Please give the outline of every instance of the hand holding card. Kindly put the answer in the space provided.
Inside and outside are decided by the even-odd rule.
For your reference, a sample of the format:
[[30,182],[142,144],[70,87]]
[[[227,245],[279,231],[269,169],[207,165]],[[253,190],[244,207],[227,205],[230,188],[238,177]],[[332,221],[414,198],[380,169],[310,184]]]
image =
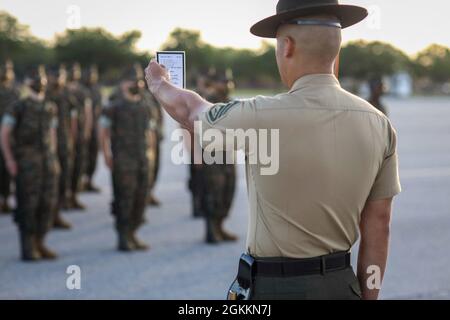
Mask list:
[[170,76],[170,82],[177,87],[182,89],[186,89],[186,79],[185,56],[185,52],[179,51],[163,51],[161,52],[157,52],[156,56],[158,64],[162,65],[167,69]]
[[155,59],[152,59],[149,64],[147,68],[145,70],[145,78],[147,82],[148,87],[152,93],[153,92],[160,86],[160,85],[163,80],[170,81],[170,76],[168,70],[163,66],[159,64],[158,63]]

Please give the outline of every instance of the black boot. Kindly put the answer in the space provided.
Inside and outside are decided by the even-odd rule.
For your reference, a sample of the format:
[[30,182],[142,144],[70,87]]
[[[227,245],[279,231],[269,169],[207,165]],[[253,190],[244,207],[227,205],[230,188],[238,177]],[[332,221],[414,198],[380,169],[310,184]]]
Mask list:
[[217,224],[217,219],[208,217],[205,219],[206,223],[206,243],[211,244],[216,244],[224,240],[222,238],[218,231]]
[[27,232],[20,231],[20,235],[21,253],[21,257],[23,261],[35,261],[41,259],[41,256],[38,250],[37,250],[33,235]]
[[45,235],[39,235],[35,237],[36,247],[38,251],[43,259],[52,260],[56,259],[58,256],[55,252],[48,248],[45,243]]

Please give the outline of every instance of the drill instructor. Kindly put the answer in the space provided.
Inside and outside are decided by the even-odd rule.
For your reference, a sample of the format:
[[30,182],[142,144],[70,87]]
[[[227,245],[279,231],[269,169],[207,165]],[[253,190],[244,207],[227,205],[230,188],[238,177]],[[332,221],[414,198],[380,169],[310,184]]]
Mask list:
[[[338,4],[338,0],[280,0],[277,6],[277,14],[261,21],[252,27],[251,32],[258,36],[277,39],[276,57],[282,81],[289,88],[289,92],[273,97],[257,97],[252,99],[235,101],[229,104],[210,104],[194,92],[178,89],[171,84],[166,70],[152,60],[146,70],[146,77],[151,91],[171,116],[185,127],[192,129],[195,121],[200,120],[204,130],[214,128],[223,131],[230,129],[279,129],[279,171],[276,175],[265,176],[260,173],[261,165],[246,163],[248,192],[250,212],[246,254],[240,259],[238,275],[229,292],[230,299],[377,299],[380,288],[367,287],[370,266],[376,266],[383,278],[387,259],[392,200],[401,190],[398,172],[396,132],[387,118],[368,103],[342,89],[332,71],[341,46],[341,30],[362,21],[368,14],[362,7]],[[350,264],[350,248],[361,238],[356,277]],[[249,154],[251,146],[244,151]]]

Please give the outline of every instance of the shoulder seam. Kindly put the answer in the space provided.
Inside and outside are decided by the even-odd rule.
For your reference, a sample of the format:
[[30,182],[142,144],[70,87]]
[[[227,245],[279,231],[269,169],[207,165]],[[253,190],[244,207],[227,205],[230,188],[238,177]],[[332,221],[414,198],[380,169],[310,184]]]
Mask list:
[[262,111],[291,110],[296,110],[294,109],[301,110],[303,109],[308,110],[319,110],[340,111],[344,111],[357,112],[373,114],[381,118],[385,119],[385,116],[381,115],[376,112],[368,110],[361,110],[346,108],[348,109],[338,109],[323,107],[271,107],[267,108],[259,108],[258,111]]

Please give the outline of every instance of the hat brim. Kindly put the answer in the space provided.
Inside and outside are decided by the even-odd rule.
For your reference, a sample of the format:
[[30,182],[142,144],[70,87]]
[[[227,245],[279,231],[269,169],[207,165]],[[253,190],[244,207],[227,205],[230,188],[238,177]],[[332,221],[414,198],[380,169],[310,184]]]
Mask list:
[[312,7],[305,7],[284,12],[278,14],[267,18],[260,21],[251,27],[250,32],[257,36],[267,38],[276,38],[278,28],[285,22],[297,18],[304,16],[319,14],[327,14],[334,15],[341,21],[342,28],[346,28],[355,24],[365,19],[368,15],[368,11],[364,8],[358,6],[348,5],[316,5]]

